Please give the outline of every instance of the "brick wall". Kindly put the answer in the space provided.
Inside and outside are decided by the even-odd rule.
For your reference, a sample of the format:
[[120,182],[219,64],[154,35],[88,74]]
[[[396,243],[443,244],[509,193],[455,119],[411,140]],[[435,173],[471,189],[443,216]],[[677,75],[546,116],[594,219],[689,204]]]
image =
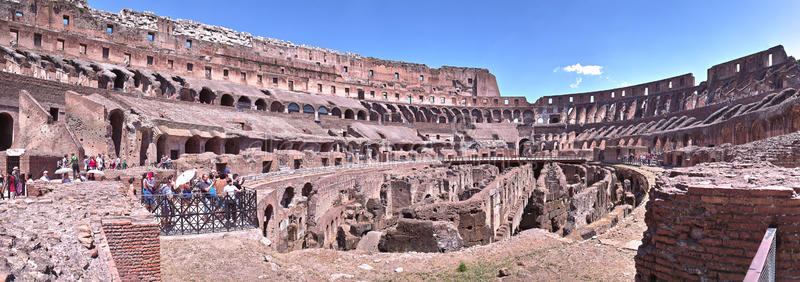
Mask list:
[[767,228],[771,226],[777,226],[776,280],[800,280],[800,266],[797,262],[800,254],[800,198],[796,197],[792,188],[780,187],[769,187],[742,189],[718,187],[707,185],[691,185],[685,189],[659,188],[651,190],[645,219],[648,228],[635,259],[638,281],[656,278],[666,280],[682,279],[689,280],[742,280],[747,271]]
[[116,268],[118,276],[113,278],[125,281],[137,280],[136,281],[161,281],[160,262],[160,244],[158,223],[153,220],[137,220],[125,217],[121,218],[104,218],[102,221],[102,232],[106,236],[113,261],[112,264]]

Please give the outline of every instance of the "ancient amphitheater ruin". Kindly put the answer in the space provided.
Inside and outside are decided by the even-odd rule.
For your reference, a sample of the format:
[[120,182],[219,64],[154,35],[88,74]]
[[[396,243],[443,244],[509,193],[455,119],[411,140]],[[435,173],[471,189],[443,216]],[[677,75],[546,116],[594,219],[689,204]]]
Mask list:
[[[454,272],[460,260],[440,253],[456,253],[459,258],[510,248],[532,229],[557,247],[536,254],[603,240],[634,221],[645,223],[624,255],[632,272],[612,278],[631,280],[739,280],[771,275],[779,280],[800,279],[800,132],[800,63],[778,46],[709,67],[706,81],[699,82],[689,73],[641,84],[595,92],[546,96],[530,103],[525,97],[501,96],[494,76],[487,69],[444,66],[437,68],[300,45],[187,20],[176,20],[130,9],[115,13],[90,8],[85,0],[15,0],[0,3],[0,170],[5,174],[14,170],[38,180],[44,171],[55,172],[60,158],[74,153],[80,160],[101,154],[127,162],[129,169],[105,171],[105,181],[62,184],[40,181],[27,185],[24,196],[0,201],[0,280],[186,280],[170,273],[173,253],[164,250],[187,236],[223,236],[246,233],[270,256],[257,255],[267,279],[387,279],[408,273],[393,260],[423,260],[421,253],[440,256]],[[163,179],[194,168],[202,172],[231,170],[241,175],[250,194],[237,196],[242,209],[224,216],[241,217],[222,227],[196,227],[183,217],[164,217],[166,210],[148,210],[141,195],[142,174],[150,170]],[[372,255],[357,268],[308,271],[276,259],[303,256],[333,264],[341,261],[311,255],[347,257]],[[525,258],[492,271],[492,275],[529,280],[546,276],[526,276]],[[172,206],[174,213],[189,212],[192,201]],[[167,155],[174,164],[166,170],[154,167]],[[437,276],[402,276],[398,279],[447,279]],[[645,217],[631,219],[638,209]]]

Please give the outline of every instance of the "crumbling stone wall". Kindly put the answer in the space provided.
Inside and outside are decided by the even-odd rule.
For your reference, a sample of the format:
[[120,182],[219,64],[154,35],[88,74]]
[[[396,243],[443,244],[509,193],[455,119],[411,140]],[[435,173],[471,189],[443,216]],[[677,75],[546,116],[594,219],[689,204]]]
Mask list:
[[533,171],[530,164],[510,169],[498,176],[490,183],[481,189],[481,191],[466,200],[455,202],[442,202],[407,208],[403,212],[403,217],[423,220],[451,222],[456,225],[465,246],[471,246],[485,244],[495,241],[498,233],[510,236],[511,232],[499,230],[517,230],[519,222],[513,219],[518,217],[508,215],[518,213],[527,202],[534,187]]

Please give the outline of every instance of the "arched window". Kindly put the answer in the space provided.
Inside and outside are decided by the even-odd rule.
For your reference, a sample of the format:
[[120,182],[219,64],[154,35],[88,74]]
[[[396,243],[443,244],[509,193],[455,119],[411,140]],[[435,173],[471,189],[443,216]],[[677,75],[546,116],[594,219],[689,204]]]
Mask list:
[[314,114],[314,110],[313,106],[307,104],[303,106],[303,113],[308,114]]
[[299,112],[299,105],[295,103],[290,103],[288,106],[288,112],[291,113]]
[[224,94],[221,99],[221,105],[225,106],[229,106],[233,107],[234,99],[231,95],[227,94]]
[[329,113],[327,108],[323,106],[320,106],[318,109],[318,113],[321,115],[327,115]]
[[264,99],[257,99],[255,103],[255,104],[257,110],[266,111],[266,103]]
[[273,102],[272,102],[270,106],[270,111],[273,112],[283,112],[284,110],[284,105],[281,103],[277,101]]

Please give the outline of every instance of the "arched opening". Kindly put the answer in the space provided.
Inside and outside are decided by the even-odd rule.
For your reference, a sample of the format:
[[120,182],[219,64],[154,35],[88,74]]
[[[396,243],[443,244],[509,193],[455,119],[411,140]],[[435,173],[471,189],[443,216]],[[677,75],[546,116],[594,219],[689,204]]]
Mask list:
[[331,111],[331,115],[336,117],[340,118],[342,117],[342,113],[340,109],[338,108],[333,108]]
[[238,99],[237,104],[238,108],[243,109],[250,109],[251,107],[251,101],[248,97],[244,96],[242,96]]
[[358,111],[357,116],[357,120],[366,120],[366,113],[363,111]]
[[308,104],[307,104],[303,106],[303,113],[308,114],[314,114],[314,107]]
[[216,96],[211,90],[207,88],[203,88],[200,92],[199,95],[199,99],[200,103],[207,104],[212,104],[216,97]]
[[194,102],[194,93],[196,93],[192,90],[187,88],[185,88],[181,90],[179,94],[179,100],[184,101],[190,102]]
[[281,199],[280,204],[283,208],[288,208],[290,204],[291,204],[294,197],[294,194],[293,187],[287,187],[284,192]]
[[190,154],[198,154],[202,152],[201,147],[201,141],[199,136],[193,136],[186,141],[185,146],[185,153]]
[[305,184],[302,190],[301,195],[305,197],[310,197],[313,189],[313,185],[309,182],[310,183],[305,183]]
[[225,154],[239,154],[240,149],[239,147],[239,143],[237,139],[227,139],[225,142]]
[[266,101],[263,99],[257,99],[255,103],[256,109],[262,111],[266,111],[267,107],[266,105]]
[[447,123],[447,118],[444,116],[440,116],[438,119],[438,123]]
[[140,160],[138,165],[143,166],[147,164],[147,149],[150,145],[152,142],[152,133],[149,129],[143,128],[141,131],[141,141],[139,153],[139,158]]
[[268,228],[274,212],[272,205],[268,205],[265,209],[264,214],[264,219],[262,229],[262,235],[265,237],[269,236],[268,235]]
[[114,85],[114,90],[121,91],[124,89],[125,83],[127,79],[127,76],[121,71],[117,69],[115,69],[111,71],[115,74]]
[[473,109],[472,112],[472,116],[474,120],[474,122],[478,123],[482,123],[483,121],[483,117],[481,111],[477,110],[478,109]]
[[288,106],[288,113],[294,113],[299,112],[300,108],[298,104],[294,103],[290,103]]
[[323,106],[320,106],[317,111],[318,111],[319,115],[328,115],[329,112],[327,108]]
[[224,106],[228,106],[233,107],[234,101],[234,97],[228,94],[224,94],[221,98],[221,105]]
[[157,142],[156,143],[156,161],[153,162],[156,162],[166,153],[166,142],[167,136],[162,134],[158,138]]
[[273,102],[272,102],[270,106],[270,112],[283,112],[284,110],[284,105],[281,103],[277,101]]
[[205,144],[205,152],[212,152],[216,154],[221,154],[222,143],[222,139],[218,137],[214,137],[214,138],[208,140]]
[[347,119],[354,119],[354,112],[352,110],[348,109],[346,111],[345,109],[344,118]]
[[116,156],[120,156],[120,151],[122,136],[122,127],[124,120],[124,115],[122,111],[118,109],[116,109],[110,112],[109,119],[111,126],[111,137],[114,148],[114,153],[115,151]]
[[13,123],[13,118],[9,114],[5,113],[0,113],[0,152],[10,148],[13,142],[13,132],[14,128]]

